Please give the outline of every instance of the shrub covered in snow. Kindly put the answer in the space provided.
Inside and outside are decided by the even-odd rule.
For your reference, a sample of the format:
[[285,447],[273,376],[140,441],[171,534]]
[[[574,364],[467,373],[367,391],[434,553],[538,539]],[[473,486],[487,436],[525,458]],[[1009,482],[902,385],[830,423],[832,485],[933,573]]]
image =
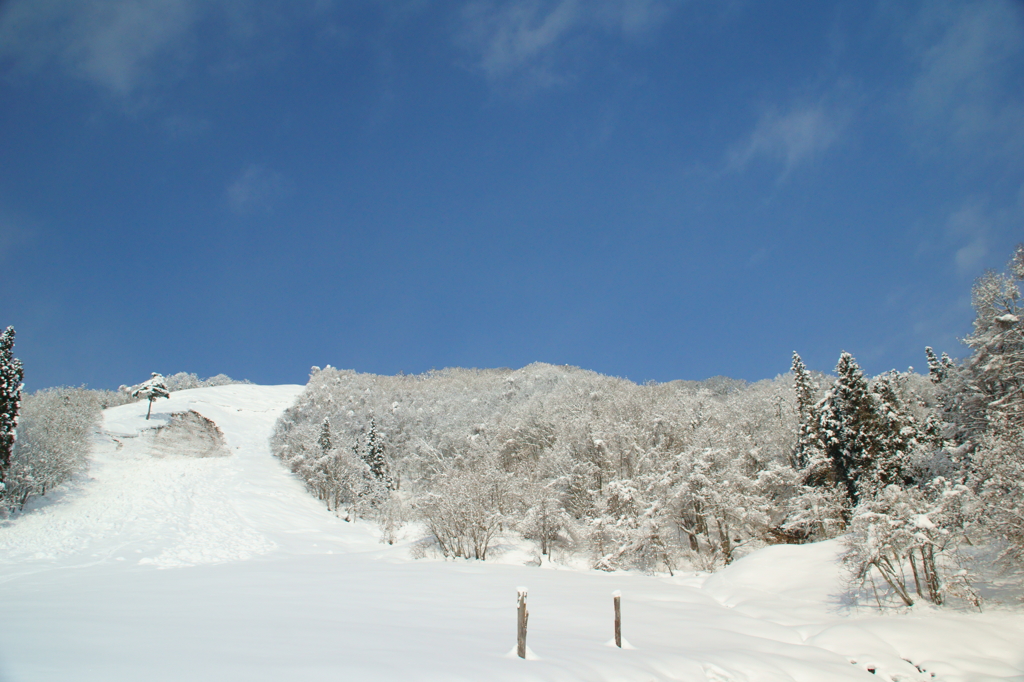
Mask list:
[[245,384],[252,383],[245,380],[235,380],[224,374],[220,374],[204,379],[199,378],[195,373],[178,372],[174,374],[169,375],[164,378],[164,382],[169,391],[176,391],[192,389],[237,384]]
[[18,435],[7,476],[4,503],[8,509],[21,509],[32,495],[45,495],[48,491],[64,482],[86,465],[91,435],[101,416],[101,407],[95,392],[80,388],[59,387],[38,391],[27,396],[22,401],[22,413],[18,428]]
[[923,599],[939,606],[950,597],[957,597],[977,607],[981,602],[971,585],[961,547],[966,543],[964,506],[971,494],[966,487],[939,481],[926,490],[889,485],[876,496],[858,506],[844,541],[847,548],[844,560],[850,570],[852,582],[860,588],[868,586],[881,606],[882,594],[893,594],[906,606],[912,606],[916,599]]

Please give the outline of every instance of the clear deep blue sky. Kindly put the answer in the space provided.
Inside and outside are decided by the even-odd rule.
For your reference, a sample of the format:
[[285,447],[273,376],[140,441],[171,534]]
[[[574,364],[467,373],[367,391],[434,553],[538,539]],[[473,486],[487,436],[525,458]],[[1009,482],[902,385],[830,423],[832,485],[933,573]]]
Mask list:
[[971,282],[987,268],[1001,269],[1024,232],[1024,3],[1014,0],[900,2],[600,0],[413,1],[359,0],[5,0],[0,12],[0,326],[14,325],[28,389],[84,383],[98,388],[142,381],[151,371],[230,375],[263,383],[302,383],[314,363],[388,374],[446,367],[517,367],[536,361],[574,365],[643,382],[727,376],[755,380],[787,371],[794,348],[812,369],[830,371],[842,349],[852,352],[869,373],[924,365],[923,346],[962,355],[957,339],[969,333]]

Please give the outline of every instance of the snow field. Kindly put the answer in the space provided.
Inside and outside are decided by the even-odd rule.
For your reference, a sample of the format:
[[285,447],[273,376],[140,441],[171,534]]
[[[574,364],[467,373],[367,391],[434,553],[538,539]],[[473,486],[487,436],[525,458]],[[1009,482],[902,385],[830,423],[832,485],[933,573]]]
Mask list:
[[[412,534],[394,548],[379,544],[374,525],[346,523],[326,511],[270,453],[266,441],[279,414],[294,400],[302,388],[237,385],[177,392],[154,405],[154,418],[145,422],[145,402],[109,409],[95,442],[92,469],[57,500],[0,526],[0,682],[99,680],[462,680],[713,681],[942,680],[950,682],[1024,680],[1024,616],[1008,610],[973,615],[924,607],[902,615],[852,608],[843,602],[836,543],[766,548],[713,575],[683,574],[672,578],[496,563],[408,559]],[[228,457],[175,456],[173,444],[159,444],[151,429],[190,409],[220,427]],[[514,657],[516,587],[528,587],[530,660]],[[622,592],[624,649],[613,647],[612,593]],[[178,450],[195,454],[185,435]]]

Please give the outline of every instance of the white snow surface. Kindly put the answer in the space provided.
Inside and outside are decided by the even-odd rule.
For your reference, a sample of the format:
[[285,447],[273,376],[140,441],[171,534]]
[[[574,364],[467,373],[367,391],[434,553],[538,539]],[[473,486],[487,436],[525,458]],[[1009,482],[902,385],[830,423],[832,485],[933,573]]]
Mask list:
[[[277,417],[294,401],[303,387],[236,385],[180,391],[154,405],[153,420],[145,421],[145,401],[106,410],[102,431],[96,435],[90,471],[68,488],[0,527],[0,682],[170,680],[267,681],[294,680],[438,680],[625,681],[678,680],[705,682],[868,680],[1024,681],[1024,614],[1009,608],[978,614],[922,607],[898,614],[845,604],[835,542],[765,548],[712,575],[688,573],[672,577],[576,570],[552,564],[525,566],[522,552],[509,551],[495,563],[409,558],[413,533],[394,546],[380,545],[374,524],[345,522],[325,510],[270,453],[267,441]],[[160,442],[153,429],[188,409],[213,420],[225,435],[226,456],[198,458],[187,440]],[[528,659],[516,658],[516,590],[528,588]],[[623,649],[613,646],[612,593],[622,593]]]

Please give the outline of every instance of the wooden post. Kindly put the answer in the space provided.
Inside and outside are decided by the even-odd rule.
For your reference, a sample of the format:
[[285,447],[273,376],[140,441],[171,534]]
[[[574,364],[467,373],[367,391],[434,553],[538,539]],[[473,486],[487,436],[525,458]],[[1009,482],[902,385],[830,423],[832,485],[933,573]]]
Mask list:
[[621,592],[617,590],[613,592],[614,612],[614,637],[616,646],[620,648],[622,647],[621,631]]
[[518,626],[517,653],[520,658],[526,659],[526,641],[528,616],[529,614],[526,606],[527,588],[523,587],[519,587],[517,591],[517,616]]

